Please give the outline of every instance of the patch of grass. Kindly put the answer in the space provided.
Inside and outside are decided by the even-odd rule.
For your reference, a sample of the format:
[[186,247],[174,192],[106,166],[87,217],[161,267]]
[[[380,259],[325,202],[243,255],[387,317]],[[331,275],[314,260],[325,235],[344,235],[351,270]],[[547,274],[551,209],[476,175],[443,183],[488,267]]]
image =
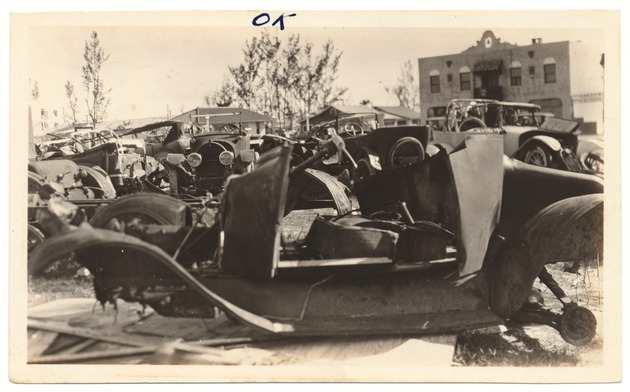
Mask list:
[[542,346],[538,340],[529,336],[521,329],[516,328],[501,334],[463,334],[459,336],[455,350],[453,361],[454,365],[465,366],[502,366],[525,367],[573,366],[579,364],[581,359],[579,351],[564,347],[558,350],[549,350]]
[[30,307],[49,302],[65,298],[90,298],[95,297],[92,282],[92,276],[60,277],[53,278],[51,277],[37,276],[39,277],[30,277],[28,283],[28,307]]

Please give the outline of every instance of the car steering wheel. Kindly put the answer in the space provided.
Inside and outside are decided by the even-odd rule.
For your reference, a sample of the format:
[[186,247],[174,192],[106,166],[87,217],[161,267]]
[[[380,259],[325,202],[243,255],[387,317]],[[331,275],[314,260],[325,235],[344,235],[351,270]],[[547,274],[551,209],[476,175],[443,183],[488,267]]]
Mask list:
[[459,131],[462,132],[467,131],[474,128],[487,128],[486,124],[480,119],[476,117],[472,116],[474,117],[469,117],[464,120],[459,126]]
[[359,124],[352,122],[351,122],[344,125],[344,131],[350,135],[354,136],[363,134],[364,133],[363,129]]

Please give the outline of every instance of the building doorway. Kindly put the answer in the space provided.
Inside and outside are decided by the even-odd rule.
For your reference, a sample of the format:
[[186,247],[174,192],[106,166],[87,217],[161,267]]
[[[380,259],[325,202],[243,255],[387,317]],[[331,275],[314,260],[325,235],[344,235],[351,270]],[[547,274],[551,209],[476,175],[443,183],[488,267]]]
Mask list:
[[501,86],[499,80],[499,72],[495,71],[486,71],[482,72],[478,72],[474,73],[474,81],[475,85],[474,92],[474,98],[489,99],[502,100],[503,96]]

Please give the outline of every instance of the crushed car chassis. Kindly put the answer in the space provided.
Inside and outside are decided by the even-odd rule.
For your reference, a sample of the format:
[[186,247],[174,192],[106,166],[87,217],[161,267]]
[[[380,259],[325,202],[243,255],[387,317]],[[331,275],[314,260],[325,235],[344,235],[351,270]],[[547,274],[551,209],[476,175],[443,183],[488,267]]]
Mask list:
[[[177,225],[127,224],[123,233],[95,228],[70,230],[40,244],[29,257],[29,271],[34,274],[70,250],[93,273],[96,298],[104,305],[122,299],[147,305],[166,316],[212,318],[218,311],[267,333],[291,336],[316,336],[447,333],[500,324],[509,318],[554,325],[566,340],[574,344],[587,344],[595,334],[596,323],[590,312],[557,293],[564,305],[563,313],[555,313],[543,307],[523,308],[536,278],[544,274],[546,263],[590,258],[601,248],[601,228],[603,199],[596,186],[576,185],[528,216],[521,216],[502,229],[513,234],[508,241],[497,246],[496,230],[501,229],[502,199],[506,187],[501,139],[492,136],[467,139],[465,145],[448,155],[444,152],[421,163],[396,169],[412,176],[405,180],[427,202],[410,206],[412,221],[379,219],[382,192],[369,192],[395,177],[389,172],[363,179],[356,189],[363,213],[373,210],[368,218],[350,214],[317,218],[303,244],[286,244],[280,232],[291,192],[289,169],[291,147],[280,147],[262,156],[255,172],[229,178],[217,222],[213,227]],[[344,147],[332,142],[331,151],[321,150],[322,157]],[[446,169],[448,176],[435,178]],[[473,176],[483,169],[484,177]]]

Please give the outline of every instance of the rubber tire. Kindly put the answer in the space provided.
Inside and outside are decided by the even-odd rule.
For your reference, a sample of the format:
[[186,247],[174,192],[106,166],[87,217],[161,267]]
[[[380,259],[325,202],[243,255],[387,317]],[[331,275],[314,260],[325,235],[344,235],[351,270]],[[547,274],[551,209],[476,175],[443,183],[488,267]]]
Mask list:
[[368,158],[362,158],[357,161],[357,167],[354,171],[353,176],[355,182],[367,177],[374,175],[376,173],[376,169],[372,166]]
[[395,142],[389,150],[387,163],[388,163],[390,170],[400,166],[395,164],[394,160],[396,156],[396,151],[403,145],[409,143],[414,144],[418,149],[419,154],[418,158],[418,162],[422,162],[425,158],[425,151],[424,147],[421,142],[417,139],[411,136],[407,136],[401,138]]

